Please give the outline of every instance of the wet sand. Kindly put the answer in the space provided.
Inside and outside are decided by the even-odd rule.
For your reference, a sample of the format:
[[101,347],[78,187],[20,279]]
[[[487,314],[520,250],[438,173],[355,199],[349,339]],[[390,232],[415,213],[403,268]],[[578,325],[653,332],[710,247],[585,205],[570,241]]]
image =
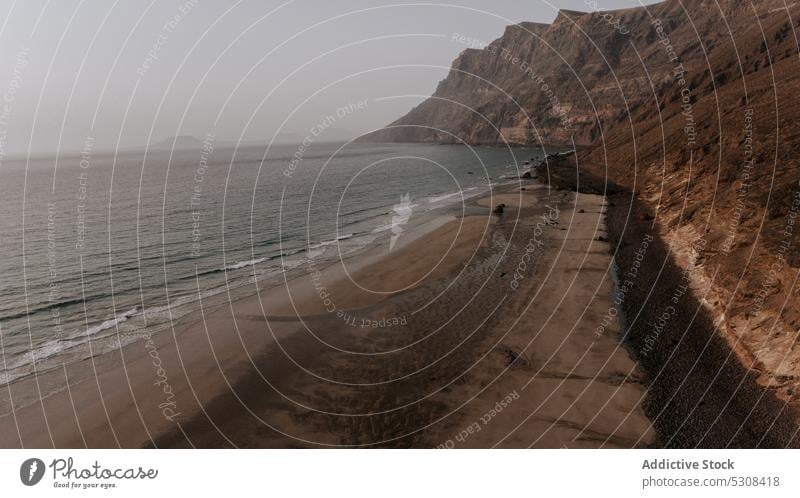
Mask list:
[[[613,311],[611,265],[607,243],[595,239],[605,235],[603,197],[554,191],[530,180],[521,191],[518,186],[503,187],[495,198],[470,200],[464,217],[438,222],[391,250],[384,243],[355,258],[321,269],[309,263],[309,275],[205,313],[147,341],[131,344],[118,352],[78,364],[38,380],[47,386],[81,377],[66,389],[2,418],[0,444],[4,447],[233,447],[327,447],[348,446],[419,447],[631,447],[652,445],[655,435],[640,405],[645,392],[637,367],[619,341],[619,322],[612,318],[600,334],[597,327]],[[508,206],[502,216],[490,215],[491,207],[501,202]],[[11,391],[37,389],[30,381],[11,385]]]

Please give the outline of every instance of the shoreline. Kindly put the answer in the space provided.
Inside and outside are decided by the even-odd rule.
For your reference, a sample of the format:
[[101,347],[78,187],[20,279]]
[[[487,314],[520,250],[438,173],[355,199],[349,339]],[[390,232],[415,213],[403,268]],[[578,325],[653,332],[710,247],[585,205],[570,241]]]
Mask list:
[[[226,286],[225,291],[208,296],[198,291],[196,302],[201,303],[203,308],[215,311],[241,300],[252,298],[258,294],[307,276],[311,266],[324,269],[336,265],[335,258],[303,258],[299,266],[291,265],[284,273],[266,278],[257,278],[247,266],[249,277],[232,279],[236,283]],[[199,308],[193,311],[186,312],[171,320],[133,330],[119,331],[116,337],[124,345],[109,350],[90,354],[74,361],[66,362],[67,365],[98,361],[105,364],[104,358],[118,353],[120,349],[128,348],[132,349],[171,329],[180,329],[197,322],[202,310]],[[425,221],[407,225],[403,231],[405,235],[399,239],[398,248],[431,232],[449,220],[454,219],[453,206],[441,205],[423,213]],[[4,411],[0,414],[1,418],[10,414],[10,404],[7,395],[8,389],[21,384],[35,384],[37,375],[40,378],[56,374],[63,369],[64,362],[57,363],[50,358],[45,359],[54,364],[44,369],[38,369],[37,374],[30,372],[15,378],[8,382],[0,384],[0,406],[4,406]],[[381,245],[380,234],[375,240],[356,250],[341,256],[345,261],[353,262],[354,266],[363,266],[375,262],[375,249]],[[81,350],[90,350],[94,340],[106,341],[115,336],[103,336],[95,337],[89,334],[93,339],[74,347],[74,351],[69,349],[60,353],[67,355],[79,355]],[[39,398],[54,395],[68,387],[63,387],[50,391],[17,407],[19,409],[38,402]],[[465,199],[482,196],[482,192],[465,195]],[[113,321],[113,318],[93,325],[90,328]],[[250,289],[242,292],[242,288],[256,286],[258,290]],[[456,197],[457,193],[446,194],[446,197]],[[218,298],[223,295],[228,297],[222,301]],[[337,242],[332,239],[330,243]]]
[[[137,447],[150,443],[157,434],[178,426],[173,422],[203,411],[202,406],[218,392],[229,388],[242,373],[244,363],[252,361],[249,351],[259,351],[278,338],[285,338],[295,333],[295,323],[281,321],[280,316],[298,312],[311,316],[327,313],[313,291],[310,271],[250,295],[215,305],[211,310],[201,308],[198,312],[168,324],[166,328],[115,350],[67,365],[61,370],[51,370],[3,386],[5,399],[15,399],[13,391],[43,393],[40,398],[1,417],[4,430],[0,431],[0,447],[7,447],[28,447]],[[397,245],[397,253],[453,223],[439,216],[414,227]],[[380,261],[383,246],[375,244],[348,256],[343,260],[355,274]],[[325,282],[337,282],[346,276],[339,262],[322,261],[322,268],[315,269]],[[340,305],[344,308],[354,304],[369,302],[369,297],[358,296],[355,288],[340,291],[351,298],[341,300]],[[260,313],[270,317],[269,338],[255,331],[252,323]],[[45,396],[42,386],[59,386]]]
[[[601,197],[550,190],[535,180],[497,187],[491,198],[477,196],[468,201],[467,216],[433,226],[390,253],[380,247],[248,297],[217,307],[154,337],[143,345],[137,342],[113,353],[81,362],[87,379],[7,417],[0,440],[5,446],[44,447],[442,447],[478,422],[483,430],[459,441],[458,447],[637,447],[653,445],[653,432],[639,402],[645,392],[637,368],[617,339],[618,325],[613,319],[608,333],[595,337],[596,324],[612,304],[611,260],[602,238],[605,207]],[[503,216],[490,215],[491,208],[501,202],[507,206]],[[65,367],[62,380],[75,375]],[[91,376],[98,361],[102,374]]]

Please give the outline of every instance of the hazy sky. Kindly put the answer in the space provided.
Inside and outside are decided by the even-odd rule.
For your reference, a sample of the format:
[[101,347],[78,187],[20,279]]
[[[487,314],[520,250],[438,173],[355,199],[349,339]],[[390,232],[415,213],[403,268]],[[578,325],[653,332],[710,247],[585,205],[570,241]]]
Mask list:
[[[466,46],[453,41],[453,32],[487,43],[501,35],[506,25],[522,21],[551,22],[559,8],[588,11],[587,0],[547,2],[539,0],[450,0],[446,3],[349,0],[242,1],[224,0],[23,0],[0,2],[0,99],[0,153],[13,154],[28,151],[80,150],[89,136],[95,149],[145,145],[174,135],[215,136],[218,141],[269,141],[277,131],[302,138],[310,128],[332,114],[332,128],[361,132],[380,127],[400,116],[433,92],[438,81],[446,75],[450,63]],[[603,10],[638,5],[639,1],[597,0]],[[334,130],[327,138],[338,138]],[[380,100],[375,98],[407,96]]]

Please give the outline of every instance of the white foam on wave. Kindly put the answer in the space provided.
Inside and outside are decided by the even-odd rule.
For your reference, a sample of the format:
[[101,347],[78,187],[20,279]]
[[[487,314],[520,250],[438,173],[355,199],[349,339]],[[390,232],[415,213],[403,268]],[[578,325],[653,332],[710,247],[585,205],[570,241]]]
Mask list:
[[463,194],[462,190],[457,192],[455,192],[439,196],[429,198],[427,201],[429,203],[434,203],[451,198],[455,196],[459,196]]
[[[39,372],[48,370],[57,366],[56,360],[59,355],[70,352],[78,352],[82,358],[87,358],[105,353],[123,347],[156,331],[164,328],[196,310],[195,303],[272,276],[287,269],[261,272],[257,276],[218,286],[199,293],[184,295],[171,300],[169,304],[160,306],[147,306],[142,310],[136,307],[130,309],[98,324],[83,330],[78,330],[72,336],[48,341],[35,346],[30,350],[14,355],[13,359],[6,356],[5,369],[0,371],[0,385],[10,383],[32,374],[35,370]],[[103,331],[113,329],[134,318],[144,318],[143,326],[136,328],[129,327],[116,333],[102,334]],[[155,325],[145,326],[151,320]]]
[[333,239],[325,240],[315,244],[310,244],[306,252],[306,257],[309,259],[314,259],[324,255],[329,247],[340,242],[351,239],[356,235],[353,233],[347,233],[349,234],[340,235]]
[[116,326],[126,321],[130,318],[137,315],[139,311],[137,306],[127,311],[116,316],[112,319],[107,320],[98,325],[87,329],[85,335],[89,337],[98,333]]
[[[53,369],[63,367],[64,361],[61,355],[68,351],[79,351],[77,358],[86,359],[105,353],[111,350],[117,350],[142,338],[144,335],[125,334],[127,335],[109,335],[100,337],[93,341],[85,339],[51,341],[36,347],[34,350],[24,353],[12,364],[7,364],[7,370],[0,372],[0,385],[11,383],[29,376],[35,372],[39,374]],[[41,400],[54,392],[62,391],[66,387],[60,386],[53,391],[42,393],[42,398],[37,394],[35,398],[31,398],[27,403],[23,399],[15,401],[16,409],[24,407]],[[101,344],[97,341],[103,341],[108,344]],[[0,416],[8,414],[0,412]]]
[[[40,372],[53,368],[59,355],[76,352],[85,358],[106,353],[111,350],[120,348],[150,333],[154,330],[163,328],[196,310],[195,303],[275,275],[295,265],[284,265],[284,269],[277,269],[273,271],[259,271],[258,275],[225,283],[199,293],[195,292],[171,299],[169,305],[134,307],[100,323],[87,328],[81,327],[69,336],[50,340],[34,346],[32,349],[12,355],[6,354],[5,365],[0,364],[0,385],[9,383],[32,374],[35,370]],[[135,318],[143,319],[124,329],[118,329],[116,333],[102,333],[116,328]],[[243,263],[254,264],[258,260]]]
[[310,249],[316,249],[328,246],[336,243],[340,241],[349,239],[354,236],[353,232],[345,235],[338,236],[334,239],[324,240],[316,244],[312,244],[307,247]]
[[460,196],[464,199],[466,199],[472,195],[467,195],[468,193],[476,191],[479,187],[470,187],[459,191],[432,197],[428,198],[427,203],[430,204],[437,203],[449,199],[453,197]]
[[21,354],[11,361],[6,360],[4,371],[0,372],[0,384],[12,382],[33,372],[34,366],[65,351],[87,343],[102,332],[116,327],[141,313],[138,307],[134,307],[109,319],[104,321],[100,324],[92,326],[83,331],[77,333],[73,336],[51,340],[37,345],[32,349]]
[[223,267],[222,270],[234,270],[241,269],[246,267],[251,266],[267,261],[267,257],[259,258],[247,261],[240,261],[228,266]]

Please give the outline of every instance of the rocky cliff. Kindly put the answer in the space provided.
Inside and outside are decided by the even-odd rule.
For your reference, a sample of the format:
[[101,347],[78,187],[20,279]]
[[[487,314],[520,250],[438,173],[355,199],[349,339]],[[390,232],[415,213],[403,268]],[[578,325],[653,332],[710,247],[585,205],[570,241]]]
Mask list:
[[609,182],[622,186],[652,210],[654,226],[661,232],[678,264],[688,271],[692,287],[743,364],[757,373],[759,381],[797,408],[800,377],[800,282],[800,216],[800,113],[799,4],[780,1],[707,0],[669,0],[659,4],[617,11],[584,13],[561,11],[551,25],[525,23],[508,27],[502,37],[482,49],[465,49],[433,96],[384,129],[369,136],[367,140],[499,144],[584,145],[574,159],[579,169],[607,178]]
[[[688,95],[693,102],[746,74],[764,69],[777,59],[797,57],[791,19],[792,6],[787,10],[781,0],[753,3],[736,0],[682,2],[671,0],[660,4],[616,11],[583,13],[561,10],[552,24],[524,23],[508,27],[502,37],[481,49],[468,48],[461,53],[432,96],[386,128],[365,138],[372,141],[446,142],[536,144],[599,144],[615,127],[631,125],[631,118],[657,118],[660,110]],[[770,44],[775,48],[767,54]]]

